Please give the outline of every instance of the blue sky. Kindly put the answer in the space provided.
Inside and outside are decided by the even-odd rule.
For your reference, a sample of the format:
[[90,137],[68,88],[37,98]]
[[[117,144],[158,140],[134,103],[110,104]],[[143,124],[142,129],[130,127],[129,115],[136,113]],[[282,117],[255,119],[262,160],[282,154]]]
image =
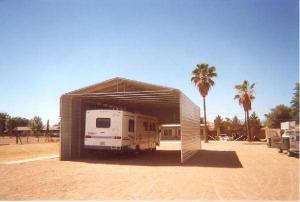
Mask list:
[[295,84],[299,79],[299,11],[298,0],[188,0],[184,1],[172,0],[123,0],[107,1],[103,0],[87,1],[30,0],[18,1],[1,0],[0,5],[0,73],[1,79],[0,90],[2,94],[0,104],[0,112],[6,112],[13,116],[21,116],[29,118],[39,114],[45,122],[49,118],[52,125],[59,120],[59,98],[62,93],[118,76],[173,87],[180,89],[202,108],[202,99],[194,86],[190,82],[191,72],[197,63],[206,63],[216,66],[218,74],[215,86],[207,97],[207,111],[209,120],[213,120],[217,114],[228,117],[238,116],[243,119],[243,110],[233,99],[235,92],[232,86],[246,79],[257,84],[256,91],[256,99],[253,104],[253,108],[263,120],[265,113],[278,104],[289,104]]

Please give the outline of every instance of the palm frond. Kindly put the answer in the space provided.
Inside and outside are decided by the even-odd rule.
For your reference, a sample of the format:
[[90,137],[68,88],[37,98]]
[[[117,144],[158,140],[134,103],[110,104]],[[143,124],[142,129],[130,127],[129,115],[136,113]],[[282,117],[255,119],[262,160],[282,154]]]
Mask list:
[[240,94],[239,96],[238,94],[234,96],[234,99],[240,99]]

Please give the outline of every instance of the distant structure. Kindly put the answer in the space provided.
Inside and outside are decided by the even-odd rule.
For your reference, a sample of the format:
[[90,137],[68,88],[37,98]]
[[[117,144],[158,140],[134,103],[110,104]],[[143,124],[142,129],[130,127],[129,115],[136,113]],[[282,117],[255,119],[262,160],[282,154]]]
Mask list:
[[[17,127],[13,130],[17,133],[22,136],[30,135],[32,131],[30,127],[26,126],[21,126],[23,127]],[[49,132],[57,136],[59,135],[60,131],[60,126],[58,125],[54,125],[49,127]],[[46,126],[43,126],[42,131],[40,132],[45,133],[47,129],[47,127]]]
[[161,140],[180,140],[181,135],[181,131],[180,124],[164,124],[160,126],[160,134]]
[[[49,126],[49,131],[55,133],[59,133],[60,131],[60,126],[58,125],[52,125],[54,126]],[[43,132],[45,132],[47,130],[47,126],[43,126],[42,131]]]
[[13,130],[19,135],[23,135],[21,136],[25,135],[23,136],[28,135],[31,133],[31,128],[30,128],[26,126],[21,126],[23,127],[17,127]]

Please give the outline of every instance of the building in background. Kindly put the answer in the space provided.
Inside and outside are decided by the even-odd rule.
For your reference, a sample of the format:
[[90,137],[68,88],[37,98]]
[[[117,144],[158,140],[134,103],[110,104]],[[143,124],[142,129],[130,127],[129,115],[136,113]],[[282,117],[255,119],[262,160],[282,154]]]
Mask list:
[[180,124],[164,124],[160,126],[160,134],[161,140],[180,140],[181,134]]

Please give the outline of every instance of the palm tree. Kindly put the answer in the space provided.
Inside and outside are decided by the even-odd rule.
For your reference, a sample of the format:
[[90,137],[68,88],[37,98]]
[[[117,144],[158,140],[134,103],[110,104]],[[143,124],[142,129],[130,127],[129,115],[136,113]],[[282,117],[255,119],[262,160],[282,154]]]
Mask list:
[[200,93],[203,98],[204,112],[204,126],[205,124],[204,132],[205,142],[208,142],[207,133],[206,110],[206,107],[205,98],[207,95],[212,86],[214,86],[215,82],[213,80],[214,77],[217,77],[216,68],[213,66],[209,67],[209,65],[207,64],[197,64],[195,69],[192,72],[192,76],[191,80],[198,89]]
[[235,95],[234,99],[237,99],[240,105],[242,105],[245,113],[245,119],[247,130],[248,141],[251,141],[251,135],[249,127],[249,112],[252,108],[252,100],[256,99],[255,98],[254,93],[255,93],[254,89],[255,87],[255,83],[251,84],[246,80],[241,84],[235,85],[235,89],[237,90],[237,94]]

